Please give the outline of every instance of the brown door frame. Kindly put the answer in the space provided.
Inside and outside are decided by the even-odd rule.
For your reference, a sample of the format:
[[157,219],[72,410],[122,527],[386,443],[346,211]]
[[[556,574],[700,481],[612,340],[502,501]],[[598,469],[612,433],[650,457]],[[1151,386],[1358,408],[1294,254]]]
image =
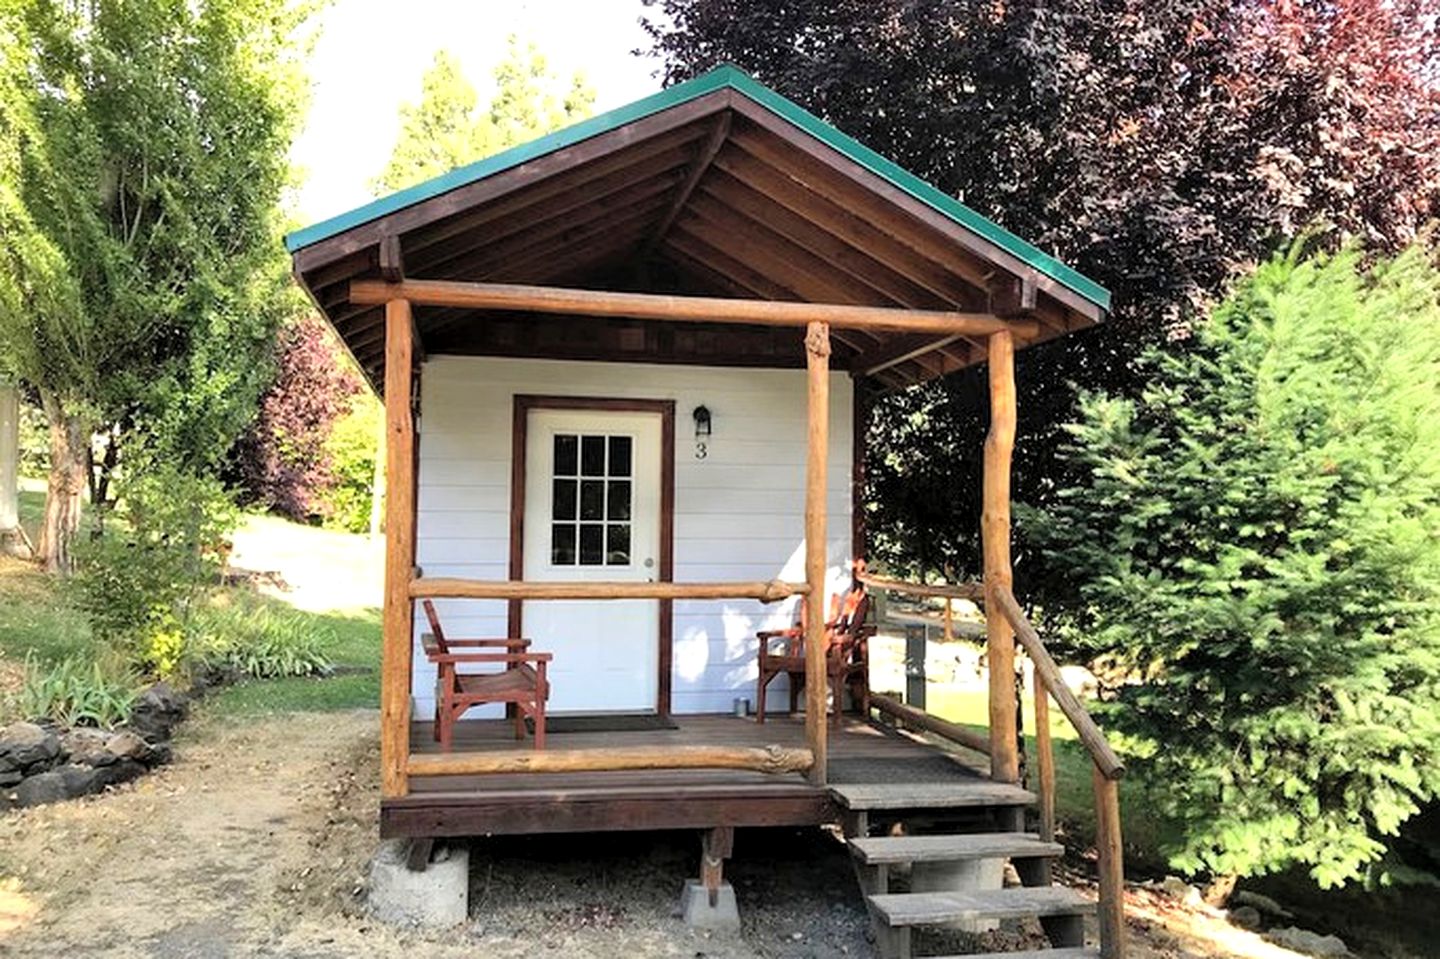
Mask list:
[[[524,580],[524,528],[528,418],[531,410],[604,411],[656,413],[661,416],[660,514],[658,579],[662,582],[673,582],[675,451],[675,401],[597,397],[515,394],[513,400],[511,489],[509,540],[509,579],[516,581]],[[673,600],[661,599],[658,603],[658,658],[657,713],[664,718],[671,714],[671,685],[673,634]],[[511,599],[508,605],[508,632],[513,638],[521,635],[523,620],[523,600]]]

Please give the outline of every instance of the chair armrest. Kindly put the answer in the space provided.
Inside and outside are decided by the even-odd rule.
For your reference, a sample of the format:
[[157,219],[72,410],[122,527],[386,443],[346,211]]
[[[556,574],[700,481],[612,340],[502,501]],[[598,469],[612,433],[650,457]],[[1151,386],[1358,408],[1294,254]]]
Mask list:
[[757,638],[763,641],[767,641],[777,638],[792,638],[800,636],[800,629],[796,627],[779,630],[770,630],[760,631],[756,633]]
[[528,639],[514,638],[496,638],[494,639],[450,639],[446,641],[448,646],[454,648],[510,648],[524,650],[528,648],[532,641]]
[[437,655],[430,657],[431,661],[440,664],[489,663],[517,664],[522,663],[547,663],[553,661],[553,654],[547,652],[539,653],[528,652],[524,653],[472,653]]

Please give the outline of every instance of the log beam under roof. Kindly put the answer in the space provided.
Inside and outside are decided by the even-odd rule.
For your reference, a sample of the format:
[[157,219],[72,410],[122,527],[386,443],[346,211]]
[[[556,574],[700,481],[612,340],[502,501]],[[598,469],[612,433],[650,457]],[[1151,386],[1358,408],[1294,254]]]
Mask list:
[[986,313],[901,309],[860,305],[810,303],[618,292],[510,284],[431,280],[409,280],[399,283],[360,279],[350,284],[350,302],[357,304],[379,304],[402,298],[419,305],[481,310],[502,309],[685,322],[729,323],[772,326],[805,326],[818,320],[842,329],[869,330],[894,333],[932,333],[936,335],[987,336],[1004,331],[1025,339],[1039,335],[1039,324],[1028,320],[1008,320]]

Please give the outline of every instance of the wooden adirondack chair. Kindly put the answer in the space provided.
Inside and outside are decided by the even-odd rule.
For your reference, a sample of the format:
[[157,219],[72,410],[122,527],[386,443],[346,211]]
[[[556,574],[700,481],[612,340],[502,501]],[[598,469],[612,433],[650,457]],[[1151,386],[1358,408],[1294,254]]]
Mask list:
[[[513,704],[516,739],[524,739],[526,715],[534,720],[534,748],[543,750],[545,742],[545,706],[549,691],[545,670],[553,654],[529,652],[530,640],[517,638],[499,639],[447,639],[432,601],[424,600],[423,607],[432,632],[421,637],[427,658],[438,667],[435,715],[435,737],[445,752],[452,750],[454,723],[468,710],[478,705],[503,702]],[[462,673],[457,667],[466,663],[505,664],[505,670],[485,673]],[[503,648],[503,653],[473,653],[454,650]]]
[[[845,594],[832,597],[825,629],[827,682],[833,701],[832,722],[838,725],[842,712],[842,692],[848,686],[863,715],[869,715],[868,640],[875,628],[866,624],[869,607],[869,598],[864,585],[857,580]],[[790,629],[759,632],[759,671],[756,701],[757,723],[765,720],[767,686],[774,678],[782,674],[789,676],[791,714],[797,710],[800,690],[804,688],[806,677],[804,634],[806,604],[802,600],[799,623]]]

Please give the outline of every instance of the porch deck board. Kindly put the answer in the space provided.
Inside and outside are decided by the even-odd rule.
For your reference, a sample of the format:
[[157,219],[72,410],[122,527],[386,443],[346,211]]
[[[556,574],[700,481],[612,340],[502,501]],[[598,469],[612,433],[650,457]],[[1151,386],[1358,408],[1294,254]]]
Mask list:
[[[774,775],[740,770],[680,769],[566,773],[411,777],[410,795],[382,802],[383,836],[450,835],[704,827],[716,825],[809,825],[833,821],[837,814],[828,790],[810,785],[801,774]],[[925,782],[988,783],[981,767],[907,733],[848,717],[840,727],[831,727],[828,771],[830,783]],[[764,724],[727,715],[675,716],[679,729],[556,734],[548,742],[555,749],[704,744],[804,746],[805,738],[803,717],[773,716]],[[456,725],[455,752],[527,749],[529,742],[517,743],[509,720],[478,720]],[[437,754],[430,721],[412,723],[411,748],[415,754]]]

